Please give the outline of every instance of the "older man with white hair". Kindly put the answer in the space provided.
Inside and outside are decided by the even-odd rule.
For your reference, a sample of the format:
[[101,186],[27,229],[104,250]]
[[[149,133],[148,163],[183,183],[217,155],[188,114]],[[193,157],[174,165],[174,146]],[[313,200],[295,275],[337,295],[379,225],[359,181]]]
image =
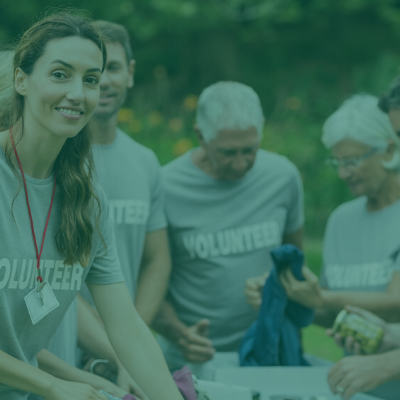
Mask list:
[[303,195],[301,179],[295,166],[283,156],[260,149],[264,120],[260,101],[256,93],[248,86],[234,82],[219,82],[205,89],[199,99],[195,130],[201,146],[192,150],[165,166],[162,171],[173,263],[173,269],[167,299],[154,326],[164,336],[159,340],[170,368],[177,368],[188,361],[199,363],[212,359],[216,351],[227,352],[236,351],[245,332],[256,318],[257,314],[246,302],[243,289],[247,278],[259,274],[266,274],[272,268],[270,250],[284,243],[291,243],[301,248],[302,244],[303,210]]

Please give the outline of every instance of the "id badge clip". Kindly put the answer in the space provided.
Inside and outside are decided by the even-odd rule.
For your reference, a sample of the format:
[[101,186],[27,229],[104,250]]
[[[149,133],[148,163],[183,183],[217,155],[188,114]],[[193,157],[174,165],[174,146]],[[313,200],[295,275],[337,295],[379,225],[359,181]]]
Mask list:
[[[37,287],[30,292],[24,299],[33,325],[35,325],[42,319],[51,312],[58,307],[59,307],[59,303],[50,285],[47,281],[41,282],[37,281]],[[38,276],[40,276],[40,269],[38,269]]]

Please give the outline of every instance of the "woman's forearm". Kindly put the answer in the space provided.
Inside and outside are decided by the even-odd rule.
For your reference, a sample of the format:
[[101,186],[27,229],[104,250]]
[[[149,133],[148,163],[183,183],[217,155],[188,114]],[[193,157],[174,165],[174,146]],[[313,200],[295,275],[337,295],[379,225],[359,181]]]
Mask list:
[[151,400],[183,400],[171,376],[161,351],[152,333],[136,312],[127,290],[125,284],[114,284],[112,285],[88,285],[100,315],[104,322],[109,339],[119,359],[131,376],[139,385]]
[[37,368],[19,360],[11,356],[0,350],[0,382],[5,385],[44,397],[50,392],[54,384],[54,378],[49,374]]
[[384,368],[384,379],[382,384],[391,381],[400,381],[400,348],[380,355],[378,356],[383,358],[384,364],[383,362]]
[[93,357],[98,358],[107,359],[109,362],[112,368],[118,369],[120,367],[120,363],[109,341],[103,324],[96,314],[97,313],[82,297],[78,295],[78,301],[77,305],[78,313],[78,343],[80,348]]
[[323,308],[337,313],[339,312],[348,305],[355,306],[370,311],[389,322],[400,322],[400,296],[396,294],[385,292],[384,293],[378,292],[330,291],[324,290],[322,291],[323,301]]

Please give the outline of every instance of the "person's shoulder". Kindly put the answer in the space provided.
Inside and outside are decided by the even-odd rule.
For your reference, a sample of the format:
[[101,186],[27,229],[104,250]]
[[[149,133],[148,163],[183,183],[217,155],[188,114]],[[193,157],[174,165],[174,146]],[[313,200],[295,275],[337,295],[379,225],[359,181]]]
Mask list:
[[187,170],[188,165],[188,161],[190,161],[190,159],[192,152],[190,149],[189,151],[171,161],[162,167],[162,173],[163,177],[167,177],[176,176],[176,174],[184,171]]
[[344,221],[348,221],[349,217],[354,217],[360,211],[364,210],[366,201],[365,197],[362,196],[355,199],[345,202],[341,204],[333,211],[329,217],[329,222],[330,224],[344,220]]
[[294,163],[285,156],[269,151],[263,149],[259,149],[257,156],[257,161],[259,164],[259,168],[264,169],[269,171],[273,171],[278,174],[298,175],[298,170]]
[[123,147],[129,149],[135,156],[147,161],[153,163],[159,164],[158,159],[156,155],[153,150],[141,144],[136,141],[123,131],[118,128],[118,132],[120,143]]

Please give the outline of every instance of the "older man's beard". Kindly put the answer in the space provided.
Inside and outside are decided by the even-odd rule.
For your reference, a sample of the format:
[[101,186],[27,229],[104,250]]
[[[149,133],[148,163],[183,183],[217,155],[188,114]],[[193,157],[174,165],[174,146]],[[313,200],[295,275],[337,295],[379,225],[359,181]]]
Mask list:
[[115,107],[115,108],[107,112],[100,112],[96,109],[93,115],[93,119],[101,121],[105,121],[111,118],[117,114],[124,103],[126,99],[127,95],[127,89],[125,89],[123,96],[122,96],[120,101]]

